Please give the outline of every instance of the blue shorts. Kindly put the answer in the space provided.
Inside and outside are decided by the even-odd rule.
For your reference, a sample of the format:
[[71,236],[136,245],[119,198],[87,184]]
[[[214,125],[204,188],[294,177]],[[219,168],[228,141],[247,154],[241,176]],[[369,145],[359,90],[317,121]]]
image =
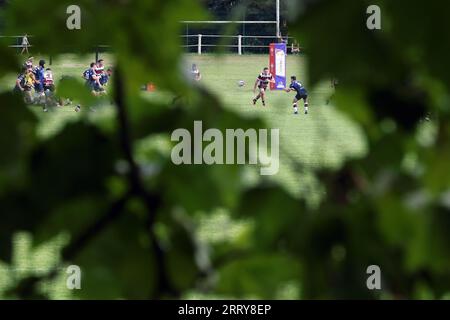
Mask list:
[[109,81],[109,77],[106,75],[102,75],[100,79],[100,83],[103,85],[104,85]]
[[34,86],[35,91],[39,93],[43,92],[44,90],[43,84],[41,83],[35,83]]
[[98,91],[100,87],[96,81],[87,80],[85,85],[86,85],[87,88],[92,91]]
[[308,96],[307,94],[297,94],[295,97],[296,100],[299,101],[303,99],[305,102]]

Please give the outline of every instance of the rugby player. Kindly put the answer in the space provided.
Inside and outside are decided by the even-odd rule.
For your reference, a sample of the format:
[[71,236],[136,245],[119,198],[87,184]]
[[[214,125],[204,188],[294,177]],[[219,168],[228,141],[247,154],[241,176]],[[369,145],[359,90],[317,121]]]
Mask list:
[[298,102],[301,100],[305,101],[304,102],[304,113],[308,115],[308,95],[307,91],[303,85],[299,82],[297,80],[296,76],[292,76],[291,78],[291,82],[290,87],[285,89],[285,91],[289,93],[289,92],[294,91],[296,92],[296,95],[293,101],[294,114],[298,114]]
[[111,77],[113,72],[112,68],[108,68],[106,72],[100,78],[100,83],[102,86],[106,86],[108,84],[110,77]]
[[103,59],[99,59],[95,65],[94,67],[94,71],[96,76],[99,77],[99,81],[105,74],[105,70],[104,61]]
[[36,82],[35,76],[32,69],[31,68],[27,68],[25,72],[23,86],[22,85],[25,103],[30,104],[34,103],[33,102],[32,90]]
[[102,79],[103,77],[103,82],[105,83],[108,81],[104,78],[106,75],[105,70],[104,61],[103,59],[99,59],[95,65],[93,70],[95,74],[96,79],[94,87],[94,95],[100,95],[105,93],[105,90],[103,86]]
[[16,80],[15,86],[13,90],[14,93],[18,93],[22,94],[24,92],[25,88],[25,78],[28,68],[24,67],[23,67],[20,74],[18,76]]
[[262,105],[265,106],[265,93],[268,87],[269,83],[275,83],[275,80],[272,75],[269,71],[269,68],[265,67],[262,72],[257,78],[254,87],[254,93],[256,93],[256,89],[257,87],[259,92],[253,100],[253,104],[254,106],[260,97],[262,101]]
[[24,64],[25,67],[29,68],[33,68],[33,64],[34,58],[33,56],[30,56],[26,61]]
[[46,106],[63,106],[63,100],[61,99],[56,98],[55,93],[56,89],[55,88],[53,74],[51,69],[47,68],[44,73],[43,86],[44,91],[45,95],[45,102]]
[[[33,72],[35,76],[35,80],[34,89],[36,93],[36,102],[39,103],[41,102],[41,98],[45,98],[44,91],[44,83],[45,62],[44,60],[40,60],[38,65],[34,70],[33,68]],[[45,107],[44,106],[44,111],[47,111]]]
[[100,74],[99,76],[96,70],[97,70],[97,64],[95,63],[90,63],[90,68],[84,71],[83,76],[83,77],[86,81],[86,86],[90,89],[92,94],[96,96],[103,90],[102,86],[100,82]]

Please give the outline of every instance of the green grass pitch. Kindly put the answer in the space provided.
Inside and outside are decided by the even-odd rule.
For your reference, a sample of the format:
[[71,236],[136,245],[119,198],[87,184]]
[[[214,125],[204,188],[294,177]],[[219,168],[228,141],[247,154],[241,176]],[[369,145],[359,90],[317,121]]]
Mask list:
[[[266,100],[267,106],[263,108],[259,100],[256,106],[252,106],[253,86],[257,76],[269,62],[268,55],[240,55],[232,54],[217,55],[207,54],[203,55],[185,54],[185,68],[189,69],[191,63],[196,63],[202,74],[201,83],[217,95],[226,106],[240,113],[262,116],[270,128],[280,129],[280,169],[278,174],[271,178],[281,183],[292,194],[299,197],[308,195],[308,202],[317,203],[324,194],[311,171],[320,168],[337,168],[347,159],[363,155],[366,151],[365,141],[359,127],[350,121],[331,104],[327,105],[326,101],[333,91],[328,80],[312,88],[309,83],[307,68],[307,58],[303,56],[287,56],[287,76],[294,75],[308,88],[310,106],[308,115],[303,115],[303,102],[299,104],[299,115],[293,115],[292,101],[294,94],[281,91],[269,91]],[[48,113],[43,113],[41,108],[32,107],[41,119],[39,133],[44,136],[54,134],[67,122],[75,119],[81,115],[74,112],[74,106],[55,109]],[[74,55],[64,55],[53,60],[52,68],[56,80],[64,75],[79,77],[93,59],[93,55],[81,57]],[[0,80],[0,88],[11,89],[14,84],[14,74]],[[107,67],[112,63],[113,57],[107,54],[103,56]],[[299,161],[302,165],[302,170],[294,169],[293,161]],[[244,87],[237,86],[240,80],[246,81]],[[48,60],[48,58],[35,56],[35,62],[42,58]],[[153,99],[150,92],[148,98]]]
[[[253,86],[257,76],[268,63],[268,55],[224,55],[220,56],[210,55],[185,55],[186,68],[190,68],[190,63],[197,63],[202,74],[201,84],[216,94],[228,108],[247,115],[261,115],[269,128],[280,129],[280,169],[278,174],[268,178],[280,184],[291,194],[300,200],[304,198],[311,207],[317,205],[325,194],[313,171],[320,168],[336,168],[342,165],[345,160],[364,155],[367,149],[363,134],[357,124],[348,120],[331,102],[328,106],[325,101],[333,93],[328,80],[313,87],[309,84],[306,58],[301,56],[289,56],[287,62],[287,76],[296,75],[309,91],[310,106],[308,115],[303,114],[303,102],[299,106],[300,115],[294,115],[291,102],[295,94],[281,91],[269,91],[266,99],[267,107],[262,107],[261,102],[253,106]],[[73,106],[54,108],[45,114],[40,107],[29,107],[39,116],[38,134],[43,137],[49,137],[61,130],[67,122],[73,121],[89,112],[84,110],[80,113],[76,113]],[[93,59],[93,56],[80,57],[73,55],[66,55],[53,60],[52,69],[57,80],[64,75],[79,77]],[[222,215],[212,214],[209,220],[202,222],[199,234],[206,239],[230,238],[237,237],[234,231],[229,234],[219,234],[224,230],[218,230],[216,223],[218,218],[228,220],[225,210]],[[0,91],[12,90],[16,76],[11,74],[0,79]],[[62,299],[71,297],[63,285],[51,294],[51,298]],[[112,112],[112,106],[107,106],[97,113],[93,113],[89,120],[93,121],[103,113]],[[111,63],[113,57],[104,55],[108,67]],[[148,93],[150,99],[160,99],[158,94]],[[8,268],[0,261],[0,274]],[[243,87],[237,86],[241,79],[247,84]],[[19,242],[15,245],[20,249],[24,245]],[[250,179],[258,179],[261,177],[250,177]],[[301,168],[295,165],[301,162]],[[3,290],[0,286],[0,298]],[[41,263],[45,263],[45,255]],[[241,228],[237,226],[232,230]],[[51,257],[55,253],[49,253]]]

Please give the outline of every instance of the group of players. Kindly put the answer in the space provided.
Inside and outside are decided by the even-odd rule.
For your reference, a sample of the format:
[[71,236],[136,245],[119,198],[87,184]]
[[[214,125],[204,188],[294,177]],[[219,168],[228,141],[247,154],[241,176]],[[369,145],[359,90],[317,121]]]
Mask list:
[[89,68],[83,72],[83,78],[86,82],[85,81],[86,86],[91,92],[95,96],[104,95],[106,92],[105,88],[108,84],[110,78],[113,72],[111,68],[105,70],[104,59],[100,59],[95,63],[91,63]]
[[[258,89],[258,94],[254,97],[253,101],[253,105],[256,105],[257,101],[261,98],[262,104],[263,106],[267,105],[265,103],[266,92],[268,88],[270,83],[275,83],[275,80],[273,76],[269,71],[269,68],[265,67],[259,75],[256,80],[253,91],[256,95],[256,89]],[[304,113],[308,115],[308,93],[305,87],[297,80],[296,76],[291,76],[291,83],[289,87],[284,89],[286,93],[287,92],[295,91],[296,95],[292,102],[293,106],[294,114],[298,114],[298,104],[302,99],[304,103]]]
[[[38,65],[34,67],[34,57],[29,57],[24,64],[20,73],[16,80],[15,86],[13,91],[18,94],[22,95],[25,103],[28,104],[42,105],[44,112],[48,112],[48,107],[55,106],[60,107],[64,105],[63,99],[55,97],[55,83],[52,70],[45,67],[46,63],[45,60],[40,60]],[[107,86],[113,71],[109,68],[105,70],[104,60],[100,59],[95,63],[91,63],[89,68],[83,72],[82,76],[85,81],[86,86],[94,96],[98,96],[106,94],[105,86]],[[66,99],[66,105],[72,104],[70,99]],[[76,105],[75,111],[80,111],[80,106]]]
[[20,73],[16,80],[14,91],[16,93],[22,94],[26,104],[44,104],[44,111],[48,111],[47,106],[60,105],[61,102],[54,96],[55,90],[53,75],[51,68],[46,68],[45,65],[46,64],[45,60],[40,60],[37,66],[33,65],[34,58],[30,56],[24,64]]
[[[63,106],[63,100],[55,97],[55,85],[52,70],[45,67],[45,60],[40,60],[38,66],[33,65],[34,58],[30,57],[25,63],[20,74],[17,79],[14,91],[23,94],[25,103],[30,104],[42,104],[44,107],[44,111],[48,111],[47,107],[52,106]],[[113,72],[111,68],[105,69],[104,59],[100,59],[96,62],[91,63],[89,68],[84,71],[82,75],[86,86],[94,96],[104,95],[106,92],[105,88],[108,84]],[[253,98],[253,105],[255,105],[260,98],[264,107],[265,103],[266,92],[270,83],[275,83],[275,79],[266,66],[258,76],[254,85],[254,94],[258,88],[258,94]],[[287,92],[295,91],[296,95],[292,103],[294,114],[298,114],[298,103],[303,99],[304,105],[304,113],[308,115],[308,93],[305,87],[297,80],[296,76],[292,76],[290,86],[284,89]],[[197,81],[201,80],[201,75],[195,63],[192,67],[192,77]],[[77,106],[75,111],[80,111],[80,106]],[[33,96],[33,89],[35,93]]]

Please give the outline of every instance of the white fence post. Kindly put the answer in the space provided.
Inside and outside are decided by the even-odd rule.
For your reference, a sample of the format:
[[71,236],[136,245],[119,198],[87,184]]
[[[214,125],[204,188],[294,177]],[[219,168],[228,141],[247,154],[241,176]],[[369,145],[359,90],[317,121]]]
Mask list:
[[242,55],[242,35],[239,35],[238,38],[238,54],[241,55]]
[[198,36],[198,54],[201,55],[202,53],[202,36],[200,33]]

